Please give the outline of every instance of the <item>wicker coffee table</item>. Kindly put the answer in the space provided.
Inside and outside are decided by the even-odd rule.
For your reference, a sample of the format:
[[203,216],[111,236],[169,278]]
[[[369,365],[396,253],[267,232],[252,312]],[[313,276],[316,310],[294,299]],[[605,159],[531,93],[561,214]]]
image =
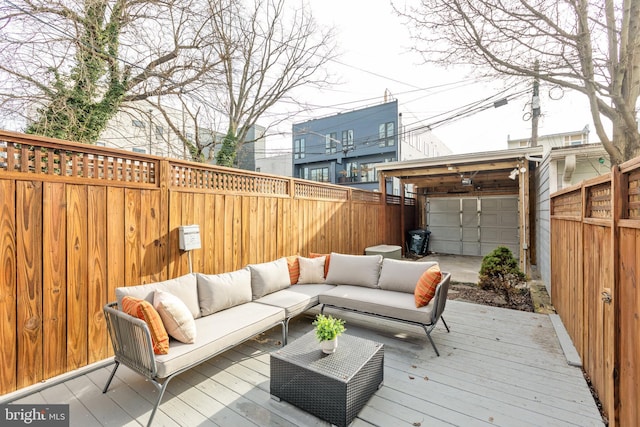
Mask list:
[[340,335],[338,347],[335,353],[328,355],[323,354],[313,330],[275,352],[271,353],[270,362],[270,393],[277,400],[284,400],[337,426],[347,426],[356,416],[376,390],[382,385],[383,377],[384,353],[383,344],[348,335]]

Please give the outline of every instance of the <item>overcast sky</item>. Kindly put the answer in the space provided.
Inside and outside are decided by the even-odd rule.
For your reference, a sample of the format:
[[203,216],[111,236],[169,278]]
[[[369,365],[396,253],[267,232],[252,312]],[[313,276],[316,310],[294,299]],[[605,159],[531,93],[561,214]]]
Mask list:
[[[407,31],[386,0],[309,0],[315,17],[321,25],[333,25],[337,27],[339,44],[343,56],[330,64],[331,72],[339,76],[343,84],[321,92],[314,90],[303,90],[297,94],[314,105],[326,106],[310,113],[300,114],[293,121],[299,122],[382,102],[386,91],[398,100],[400,111],[403,115],[403,124],[408,128],[431,124],[440,119],[452,116],[450,112],[465,105],[491,97],[506,89],[505,95],[530,89],[530,85],[512,88],[499,81],[489,84],[479,84],[466,69],[456,68],[444,69],[422,63],[422,58],[409,50],[412,42]],[[531,93],[529,92],[503,106],[489,109],[432,130],[455,153],[507,149],[507,139],[527,138],[531,133],[531,121],[522,119],[530,110]],[[585,95],[554,89],[551,94],[555,101],[548,96],[552,86],[543,83],[540,88],[542,117],[539,123],[539,135],[579,130],[590,125],[590,142],[597,142]],[[282,125],[279,130],[289,133],[284,137],[290,146],[292,121]],[[277,136],[267,140],[277,141]]]

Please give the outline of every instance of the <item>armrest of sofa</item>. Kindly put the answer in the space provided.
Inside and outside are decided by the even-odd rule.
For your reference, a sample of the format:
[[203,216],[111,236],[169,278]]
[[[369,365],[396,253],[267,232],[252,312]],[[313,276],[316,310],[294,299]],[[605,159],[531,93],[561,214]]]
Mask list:
[[447,272],[442,272],[442,278],[440,282],[437,286],[433,302],[434,306],[431,315],[431,324],[435,325],[440,318],[445,308],[448,296],[449,285],[451,277],[451,274]]
[[156,377],[157,373],[156,363],[150,331],[145,321],[127,314],[119,310],[117,302],[113,302],[104,306],[103,310],[105,317],[115,356],[117,362],[121,363],[148,378],[152,379]]

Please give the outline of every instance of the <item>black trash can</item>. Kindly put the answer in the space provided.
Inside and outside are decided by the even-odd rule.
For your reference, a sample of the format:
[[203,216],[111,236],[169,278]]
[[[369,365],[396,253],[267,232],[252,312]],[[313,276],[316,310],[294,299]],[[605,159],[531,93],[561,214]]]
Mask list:
[[429,239],[431,232],[427,230],[423,229],[416,229],[408,232],[408,243],[409,251],[417,255],[426,255],[428,251]]

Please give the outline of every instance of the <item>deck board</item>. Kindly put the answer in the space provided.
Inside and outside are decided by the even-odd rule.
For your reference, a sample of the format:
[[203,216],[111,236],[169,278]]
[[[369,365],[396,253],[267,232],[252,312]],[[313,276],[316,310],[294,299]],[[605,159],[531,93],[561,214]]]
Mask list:
[[[413,425],[434,426],[604,426],[580,369],[568,365],[548,316],[449,300],[445,315],[451,334],[441,324],[431,333],[442,355],[438,358],[420,328],[370,317],[334,312],[347,320],[347,333],[381,342],[385,345],[384,383],[353,422],[354,427]],[[157,426],[303,426],[324,427],[329,424],[289,404],[272,399],[269,393],[269,354],[279,348],[280,330],[275,328],[176,377],[169,385],[154,421]],[[145,425],[158,392],[149,382],[124,366],[119,369],[106,396],[101,391],[113,367],[107,366],[33,393],[13,403],[70,403],[71,426]],[[294,340],[311,329],[312,316],[317,310],[296,318],[290,323],[290,339]]]

